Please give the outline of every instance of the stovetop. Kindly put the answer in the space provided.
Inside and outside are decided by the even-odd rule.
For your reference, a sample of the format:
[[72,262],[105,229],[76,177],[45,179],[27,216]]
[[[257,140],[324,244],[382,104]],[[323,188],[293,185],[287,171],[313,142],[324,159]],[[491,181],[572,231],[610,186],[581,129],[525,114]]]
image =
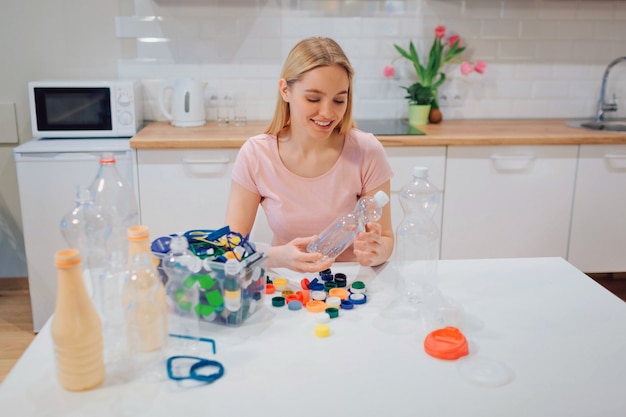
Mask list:
[[374,135],[383,136],[416,135],[425,135],[425,133],[413,126],[408,124],[407,119],[357,119],[356,121],[357,128],[365,132],[373,133]]

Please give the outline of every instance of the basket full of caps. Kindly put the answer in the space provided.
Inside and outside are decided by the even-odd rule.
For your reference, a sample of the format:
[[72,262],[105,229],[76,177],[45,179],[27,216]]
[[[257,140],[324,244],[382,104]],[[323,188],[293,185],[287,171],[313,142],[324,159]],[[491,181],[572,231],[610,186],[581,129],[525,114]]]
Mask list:
[[[193,255],[193,261],[188,265],[189,273],[183,282],[186,287],[197,286],[199,297],[198,303],[185,299],[183,292],[176,298],[177,306],[181,311],[190,309],[187,305],[191,304],[200,320],[231,326],[238,326],[255,313],[263,304],[265,289],[265,268],[267,257],[263,252],[257,250],[256,245],[240,234],[233,232],[227,226],[218,230],[189,230],[182,235],[187,239],[188,249]],[[163,259],[163,254],[170,252],[170,245],[176,235],[158,237],[152,243],[152,252],[158,258]],[[167,275],[162,273],[162,260],[158,269],[162,274],[162,279],[167,280]]]

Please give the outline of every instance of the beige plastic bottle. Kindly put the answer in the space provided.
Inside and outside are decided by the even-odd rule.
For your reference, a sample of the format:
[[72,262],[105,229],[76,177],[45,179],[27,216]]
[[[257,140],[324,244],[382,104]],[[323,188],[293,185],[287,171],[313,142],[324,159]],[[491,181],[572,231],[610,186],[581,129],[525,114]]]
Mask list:
[[[154,269],[156,281],[156,298],[163,311],[166,318],[167,314],[167,309],[166,290],[163,282],[159,279],[159,275],[157,271],[159,260],[152,254],[150,242],[150,235],[148,226],[144,225],[131,226],[127,230],[127,236],[129,244],[128,264],[129,270],[133,270],[133,261],[136,260],[138,255],[143,254],[148,254],[152,262]],[[143,276],[138,286],[145,288],[153,285],[149,277]],[[125,310],[128,305],[129,300],[124,299],[123,303]],[[167,336],[167,320],[164,321],[165,329],[165,333]]]
[[[127,236],[129,244],[128,263],[129,271],[133,267],[132,263],[137,254],[146,253],[150,255],[154,267],[157,268],[160,260],[152,254],[150,243],[150,235],[148,226],[142,225],[137,225],[128,228],[127,232]],[[159,286],[156,293],[157,299],[162,305],[165,310],[166,308],[166,292],[165,287],[159,279]]]
[[102,322],[87,292],[83,279],[80,252],[75,249],[65,249],[55,253],[55,265],[57,269],[57,296],[51,330],[52,339],[55,346],[58,379],[64,389],[72,391],[82,391],[91,389],[101,384],[105,376],[105,368],[103,354]]

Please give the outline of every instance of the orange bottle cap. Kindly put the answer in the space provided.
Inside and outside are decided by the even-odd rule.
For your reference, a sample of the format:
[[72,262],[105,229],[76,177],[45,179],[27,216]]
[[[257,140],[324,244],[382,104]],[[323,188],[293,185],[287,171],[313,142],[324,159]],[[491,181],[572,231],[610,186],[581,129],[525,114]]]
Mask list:
[[428,334],[424,341],[424,350],[430,355],[436,358],[448,360],[455,360],[461,357],[469,354],[468,344],[464,335],[455,327],[448,326],[444,328],[436,330]]

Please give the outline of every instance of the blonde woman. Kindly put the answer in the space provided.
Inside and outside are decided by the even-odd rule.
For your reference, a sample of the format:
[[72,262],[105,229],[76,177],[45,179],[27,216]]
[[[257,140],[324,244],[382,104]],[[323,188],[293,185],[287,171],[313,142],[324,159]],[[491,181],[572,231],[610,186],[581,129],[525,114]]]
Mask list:
[[[352,83],[354,71],[348,59],[338,44],[332,39],[317,37],[301,40],[288,54],[278,83],[279,91],[274,117],[266,131],[262,134],[249,138],[239,151],[233,170],[226,220],[231,229],[245,235],[252,230],[259,204],[263,207],[270,227],[274,235],[268,261],[268,266],[288,268],[300,272],[319,272],[329,267],[334,260],[323,259],[320,253],[307,253],[306,247],[321,231],[340,215],[353,211],[360,196],[373,195],[380,190],[390,193],[390,179],[393,173],[382,146],[375,136],[356,129],[352,118]],[[389,203],[379,221],[368,223],[365,232],[360,233],[352,246],[337,257],[335,261],[356,261],[363,265],[379,265],[387,261],[391,254],[394,242]]]

